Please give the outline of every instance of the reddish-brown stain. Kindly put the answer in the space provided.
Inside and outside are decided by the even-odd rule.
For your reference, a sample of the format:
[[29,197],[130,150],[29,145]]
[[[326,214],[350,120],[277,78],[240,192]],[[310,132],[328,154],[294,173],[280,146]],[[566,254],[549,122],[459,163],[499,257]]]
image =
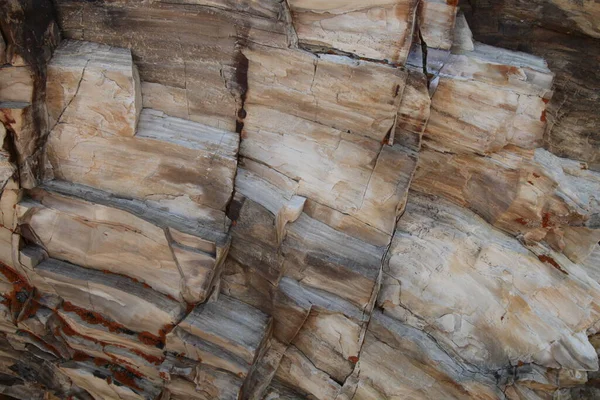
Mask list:
[[515,221],[522,225],[527,225],[528,223],[528,221],[521,217],[517,218],[516,217]]
[[15,124],[16,120],[11,116],[11,112],[7,110],[3,110],[1,111],[4,116],[5,123],[9,125]]
[[534,185],[534,183],[532,181],[528,180],[527,182],[532,185]]
[[95,325],[101,325],[107,328],[111,332],[122,332],[127,329],[125,326],[116,322],[108,320],[98,313],[76,306],[69,302],[65,301],[63,304],[63,309],[68,312],[73,312],[77,314],[80,318],[90,324]]
[[534,172],[533,175],[535,178],[540,178],[540,175]]
[[196,304],[190,303],[186,303],[186,315],[190,314],[194,308]]
[[76,350],[72,357],[73,360],[76,361],[88,361],[92,359],[93,358],[84,353]]
[[152,289],[152,287],[148,284],[138,279],[124,274],[114,272],[105,269],[101,271],[106,274],[110,274],[120,276],[130,280],[143,286],[148,289]]
[[563,269],[562,268],[552,257],[545,255],[541,255],[537,258],[541,261],[545,263],[547,263],[551,265],[555,268],[559,270],[561,272],[567,275],[568,275],[568,272]]
[[5,264],[1,262],[0,263],[0,273],[1,273],[6,277],[9,282],[14,284],[15,283],[19,281],[23,281],[25,279],[19,275],[14,269]]
[[551,219],[551,214],[547,212],[544,212],[542,216],[542,227],[547,228],[551,226],[550,217]]
[[79,334],[71,328],[68,324],[63,322],[62,331],[65,335],[70,336],[76,336]]
[[143,358],[147,361],[152,364],[159,365],[164,361],[164,357],[158,357],[146,354],[136,349],[129,349],[130,351],[139,356]]
[[542,101],[546,104],[548,104],[550,100],[545,98],[543,98]]
[[97,366],[105,367],[106,366],[109,364],[109,361],[105,359],[99,357],[95,357],[97,358],[94,358],[94,364]]
[[164,343],[159,336],[157,336],[145,331],[138,333],[138,338],[142,343],[147,345],[150,346],[158,346],[156,347],[163,345]]
[[520,367],[524,365],[524,362],[523,362],[519,360],[517,364],[518,367]]
[[459,0],[446,0],[446,3],[451,6],[457,6],[459,2]]
[[348,359],[350,362],[356,364],[359,360],[360,359],[356,356],[350,356]]
[[546,120],[546,110],[543,110],[541,114],[540,121],[542,122],[546,122],[547,118]]
[[9,282],[13,285],[13,290],[10,292],[4,295],[4,299],[1,303],[8,307],[13,315],[18,315],[29,298],[33,290],[33,288],[28,284],[27,280],[12,268],[5,264],[0,262],[0,272],[6,279]]
[[136,389],[141,391],[142,389],[137,385],[135,381],[136,376],[137,375],[126,369],[118,369],[113,371],[113,375],[116,380],[121,383],[131,388]]

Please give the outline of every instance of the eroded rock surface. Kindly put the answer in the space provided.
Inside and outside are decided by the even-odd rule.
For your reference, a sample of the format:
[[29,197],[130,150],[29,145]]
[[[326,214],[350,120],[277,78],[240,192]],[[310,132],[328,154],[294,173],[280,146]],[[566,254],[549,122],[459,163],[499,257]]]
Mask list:
[[[0,394],[20,399],[243,400],[307,399],[326,400],[437,399],[534,400],[595,398],[597,394],[600,312],[600,183],[592,127],[595,116],[576,114],[596,103],[592,88],[583,87],[596,53],[564,50],[572,28],[589,43],[598,40],[597,11],[590,2],[471,2],[467,5],[442,0],[314,1],[307,0],[41,1],[37,9],[22,0],[0,3],[0,341]],[[511,31],[499,40],[513,51],[476,42],[482,36],[481,14],[491,3],[506,31],[507,21],[536,21],[534,33],[549,27],[562,39],[532,55],[517,51]],[[565,75],[577,58],[582,66]],[[565,65],[556,62],[567,51]]]

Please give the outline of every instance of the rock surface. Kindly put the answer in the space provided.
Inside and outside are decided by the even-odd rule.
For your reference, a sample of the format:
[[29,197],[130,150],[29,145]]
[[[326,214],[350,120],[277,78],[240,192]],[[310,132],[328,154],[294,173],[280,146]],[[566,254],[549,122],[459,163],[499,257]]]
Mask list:
[[600,179],[595,124],[597,51],[584,46],[598,41],[598,11],[593,2],[539,1],[362,0],[320,2],[308,0],[40,1],[7,0],[0,5],[0,395],[21,399],[214,400],[314,399],[319,400],[444,399],[526,400],[598,398],[600,307]]

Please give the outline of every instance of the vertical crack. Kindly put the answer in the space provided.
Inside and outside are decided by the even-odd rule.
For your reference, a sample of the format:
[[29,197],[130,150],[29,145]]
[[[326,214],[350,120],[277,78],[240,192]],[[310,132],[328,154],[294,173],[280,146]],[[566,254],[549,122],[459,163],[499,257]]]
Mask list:
[[427,81],[427,87],[429,90],[431,81],[431,76],[428,72],[427,64],[428,54],[428,47],[423,37],[421,29],[419,24],[417,31],[421,49],[422,55],[422,69]]

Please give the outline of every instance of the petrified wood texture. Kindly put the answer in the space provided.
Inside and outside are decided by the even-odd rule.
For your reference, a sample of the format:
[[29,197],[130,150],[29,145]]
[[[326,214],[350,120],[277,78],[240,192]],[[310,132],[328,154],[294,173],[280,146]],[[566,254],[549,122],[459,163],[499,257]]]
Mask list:
[[[493,0],[484,4],[500,13],[491,20],[538,23],[530,32],[553,30],[559,41],[534,52],[549,59],[474,42],[467,20],[476,21],[475,37],[516,46],[513,32],[494,40],[494,25],[482,36],[481,2],[472,1],[460,11],[458,1],[430,0],[324,1],[298,0],[54,1],[41,1],[37,10],[27,1],[10,0],[0,5],[0,395],[23,399],[265,400],[286,399],[343,400],[432,399],[539,400],[597,398],[600,313],[600,175],[596,170],[598,147],[591,134],[595,116],[576,114],[595,105],[591,68],[597,53],[565,50],[574,29],[587,44],[598,40],[597,9],[591,2]],[[543,44],[535,35],[522,41]],[[582,66],[569,71],[576,59]]]

